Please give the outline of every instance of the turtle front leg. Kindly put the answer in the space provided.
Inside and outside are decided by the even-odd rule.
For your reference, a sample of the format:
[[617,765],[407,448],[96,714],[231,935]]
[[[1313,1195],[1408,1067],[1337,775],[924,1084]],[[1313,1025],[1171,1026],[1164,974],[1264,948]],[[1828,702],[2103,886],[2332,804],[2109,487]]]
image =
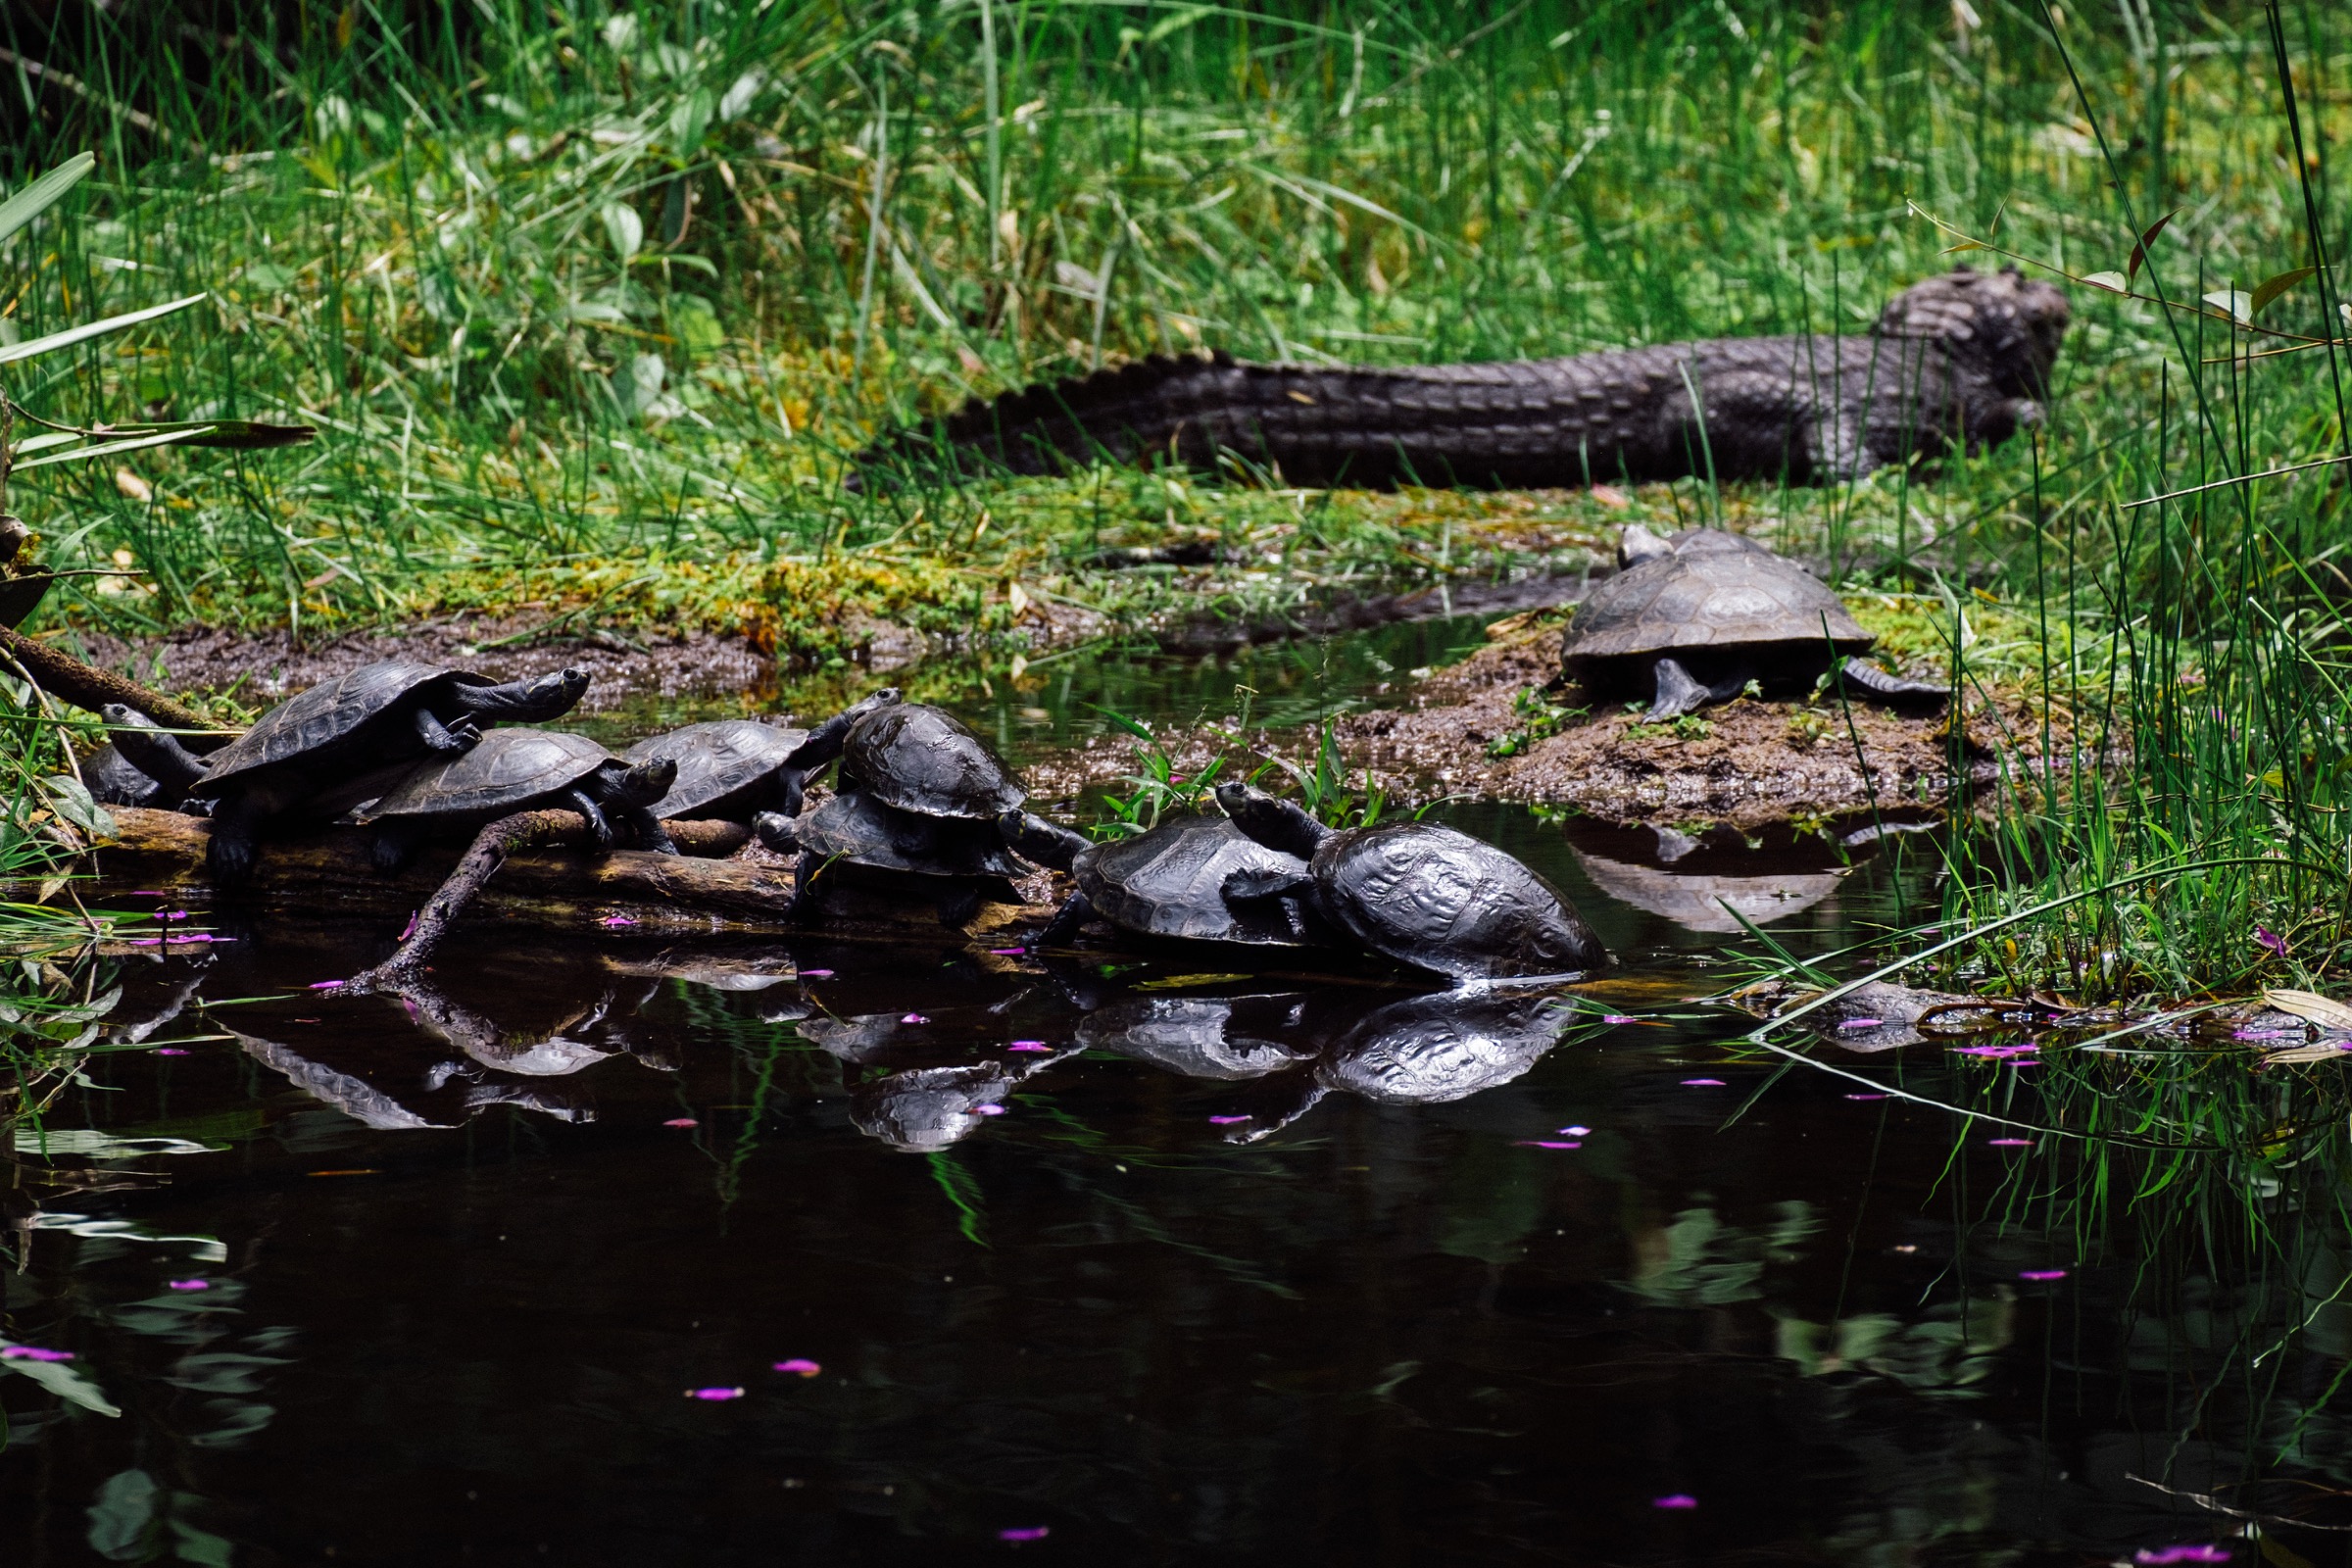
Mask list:
[[682,853],[667,833],[662,823],[648,807],[632,804],[621,804],[613,810],[628,830],[628,834],[638,849],[667,856],[678,856]]
[[593,845],[600,853],[610,852],[615,845],[614,832],[600,803],[584,791],[574,788],[564,793],[563,800],[564,804],[583,816]]
[[1951,693],[1942,685],[1914,681],[1896,676],[1880,666],[1849,657],[1840,665],[1837,680],[1854,694],[1895,704],[1932,705],[1948,701]]
[[1234,871],[1224,880],[1220,892],[1228,906],[1239,910],[1248,906],[1250,913],[1269,906],[1282,918],[1294,940],[1305,942],[1308,932],[1307,919],[1310,914],[1320,915],[1321,908],[1312,875],[1302,872],[1269,869]]
[[229,888],[242,884],[250,876],[258,852],[258,835],[270,812],[270,803],[250,788],[232,793],[219,803],[213,813],[207,858],[209,868],[217,887]]
[[469,717],[461,712],[446,723],[430,707],[421,705],[415,710],[413,723],[415,731],[429,755],[453,756],[468,750],[479,741],[479,730]]
[[1083,892],[1073,892],[1037,939],[1040,946],[1065,946],[1072,942],[1086,922],[1094,917],[1095,911]]
[[1750,675],[1742,669],[1712,685],[1700,682],[1678,661],[1670,657],[1661,657],[1653,666],[1653,704],[1643,715],[1643,723],[1658,724],[1692,711],[1710,702],[1727,700],[1739,694],[1746,685]]

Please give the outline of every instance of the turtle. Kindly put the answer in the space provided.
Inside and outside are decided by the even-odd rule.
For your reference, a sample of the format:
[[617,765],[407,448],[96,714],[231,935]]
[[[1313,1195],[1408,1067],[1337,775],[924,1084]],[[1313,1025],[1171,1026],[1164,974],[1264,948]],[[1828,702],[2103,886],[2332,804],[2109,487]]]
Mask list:
[[1099,916],[1117,929],[1143,936],[1276,947],[1328,946],[1339,940],[1300,899],[1226,901],[1223,885],[1237,872],[1304,875],[1307,864],[1297,857],[1256,843],[1224,815],[1206,812],[1169,817],[1142,835],[1098,844],[1034,814],[1014,808],[998,819],[1006,843],[1029,860],[1073,873],[1078,887],[1039,939],[1048,944],[1065,943],[1091,917]]
[[[490,723],[507,720],[545,721],[567,712],[587,690],[588,675],[575,668],[501,685],[475,673],[407,660],[387,660],[312,687],[263,715],[244,735],[202,761],[190,755],[180,766],[202,772],[187,788],[192,796],[212,802],[214,825],[208,858],[216,884],[231,887],[250,874],[259,832],[270,819],[302,805],[331,815],[366,799],[370,789],[322,808],[319,797],[389,768],[426,757],[462,754]],[[159,749],[178,744],[158,733]]]
[[517,728],[490,732],[462,754],[417,765],[361,815],[373,829],[373,862],[383,871],[397,870],[420,841],[443,834],[469,833],[500,817],[535,808],[570,808],[585,817],[596,848],[609,851],[623,836],[642,848],[672,855],[678,853],[648,808],[672,786],[677,764],[668,759],[629,764],[586,737],[552,730]]
[[860,786],[850,785],[813,811],[795,819],[770,811],[755,818],[755,831],[765,846],[780,853],[796,853],[796,911],[814,912],[825,884],[834,879],[867,884],[934,901],[943,925],[961,926],[985,900],[1016,904],[1022,901],[1006,880],[1027,870],[1007,849],[994,823],[900,809]]
[[838,757],[842,784],[861,787],[887,806],[923,815],[992,821],[1024,802],[1027,790],[987,744],[947,711],[929,705],[905,703],[896,688],[887,688],[813,729],[786,773],[790,804],[784,814],[796,816],[801,784]]
[[1452,828],[1416,820],[1339,830],[1326,827],[1299,808],[1242,782],[1227,782],[1216,789],[1217,802],[1243,832],[1258,843],[1307,861],[1304,872],[1235,872],[1224,885],[1228,899],[1302,896],[1321,917],[1379,954],[1401,963],[1463,980],[1548,975],[1595,968],[1607,960],[1599,942],[1559,891],[1514,857]]
[[1655,724],[1740,694],[1752,680],[1766,686],[1806,688],[1831,671],[1855,695],[1895,703],[1935,703],[1949,698],[1943,686],[1907,680],[1858,659],[1874,642],[1829,587],[1798,565],[1747,539],[1722,529],[1689,529],[1663,540],[1637,524],[1624,529],[1619,550],[1620,571],[1594,588],[1579,607],[1562,642],[1563,670],[1590,691],[1648,691],[1652,700],[1643,721]]
[[759,810],[782,808],[784,804],[783,770],[808,736],[808,731],[749,719],[726,719],[692,724],[636,742],[621,755],[631,763],[667,757],[677,762],[677,777],[668,794],[652,808],[657,818],[727,820],[748,824]]

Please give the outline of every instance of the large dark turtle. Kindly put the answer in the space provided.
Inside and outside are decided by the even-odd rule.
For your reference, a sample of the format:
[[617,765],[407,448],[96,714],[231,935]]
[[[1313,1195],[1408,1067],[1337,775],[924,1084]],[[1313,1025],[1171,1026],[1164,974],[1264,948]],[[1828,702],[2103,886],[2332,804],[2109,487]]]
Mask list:
[[589,677],[577,668],[501,685],[473,673],[401,659],[370,664],[311,688],[263,715],[244,735],[198,764],[203,776],[190,786],[191,795],[215,802],[209,859],[216,883],[233,884],[250,872],[257,835],[270,818],[370,772],[420,758],[463,754],[492,722],[551,720],[571,709],[586,691]]
[[1379,954],[1405,964],[1462,979],[1557,974],[1593,968],[1606,961],[1605,950],[1561,894],[1517,858],[1453,829],[1417,821],[1334,831],[1296,807],[1240,782],[1218,787],[1217,802],[1245,834],[1264,846],[1306,860],[1304,873],[1237,873],[1227,882],[1227,897],[1239,899],[1304,895],[1323,917]]
[[549,730],[515,728],[490,732],[461,755],[418,765],[362,815],[374,828],[374,862],[387,872],[400,866],[419,842],[432,837],[469,835],[493,820],[516,812],[549,808],[572,809],[586,818],[596,848],[609,851],[622,835],[639,848],[669,854],[677,853],[649,808],[672,786],[676,762],[664,760],[629,764],[586,737]]
[[667,795],[652,808],[658,818],[725,820],[747,823],[760,810],[780,809],[785,803],[784,770],[810,732],[746,719],[726,719],[692,724],[637,742],[621,755],[630,763],[668,758],[677,763],[676,779]]
[[1644,720],[1656,723],[1742,692],[1751,680],[1778,688],[1807,687],[1835,666],[1855,694],[1892,701],[1940,701],[1949,695],[1943,687],[1901,679],[1858,659],[1874,642],[1832,591],[1803,568],[1738,535],[1719,529],[1690,529],[1663,540],[1635,524],[1623,531],[1619,573],[1599,584],[1580,605],[1562,643],[1563,665],[1569,675],[1594,692],[1649,692],[1653,699]]
[[960,927],[985,901],[1019,904],[1019,896],[1005,880],[1027,869],[1007,849],[994,823],[904,810],[885,804],[878,796],[853,784],[817,808],[796,819],[762,812],[754,823],[763,845],[784,854],[797,850],[796,909],[804,914],[816,912],[831,882],[860,883],[937,905],[942,924]]
[[992,821],[1026,800],[1026,789],[990,748],[952,714],[928,705],[904,703],[895,689],[887,688],[813,729],[787,774],[796,811],[798,784],[838,757],[842,785],[859,787],[894,808],[927,815]]
[[1144,834],[1099,844],[1033,814],[1012,809],[999,820],[1006,842],[1029,860],[1073,873],[1078,887],[1040,939],[1051,944],[1068,941],[1089,918],[1099,916],[1117,928],[1143,936],[1283,947],[1330,944],[1336,937],[1300,899],[1250,899],[1229,903],[1223,888],[1235,874],[1303,875],[1308,867],[1299,858],[1258,844],[1223,815],[1204,813],[1167,818]]

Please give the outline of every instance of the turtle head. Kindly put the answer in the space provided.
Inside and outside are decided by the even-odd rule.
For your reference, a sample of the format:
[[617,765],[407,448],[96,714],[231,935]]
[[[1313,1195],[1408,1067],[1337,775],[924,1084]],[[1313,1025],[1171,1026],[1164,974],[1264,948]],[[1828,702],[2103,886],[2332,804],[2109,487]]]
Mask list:
[[1090,841],[1080,834],[1017,808],[1003,811],[997,819],[998,828],[1006,846],[1019,856],[1039,865],[1057,870],[1069,870],[1078,853],[1088,847]]
[[578,704],[589,687],[590,677],[584,669],[568,668],[527,679],[496,685],[457,687],[457,702],[467,715],[484,719],[540,723],[561,717]]
[[1316,846],[1332,832],[1296,805],[1275,798],[1251,786],[1237,781],[1222,784],[1214,791],[1219,806],[1246,836],[1264,847],[1304,858],[1312,858]]
[[122,704],[107,704],[99,710],[113,733],[113,742],[121,756],[141,772],[172,790],[186,791],[202,778],[207,770],[207,760],[188,752],[176,737],[160,729],[147,715]]
[[1670,557],[1675,553],[1672,543],[1639,523],[1632,523],[1622,529],[1618,551],[1618,564],[1621,569],[1629,568],[1645,561]]
[[801,848],[794,816],[774,811],[763,811],[756,814],[753,821],[754,835],[764,848],[774,853],[787,855],[795,853]]
[[618,787],[620,795],[631,806],[652,807],[668,793],[674,782],[677,770],[677,760],[671,758],[658,758],[631,765],[619,776]]

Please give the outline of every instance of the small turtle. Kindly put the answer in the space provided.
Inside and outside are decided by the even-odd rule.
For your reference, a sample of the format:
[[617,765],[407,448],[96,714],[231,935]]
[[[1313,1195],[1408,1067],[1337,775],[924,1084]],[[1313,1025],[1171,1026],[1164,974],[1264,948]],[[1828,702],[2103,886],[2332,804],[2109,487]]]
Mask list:
[[1558,974],[1597,967],[1607,957],[1597,939],[1559,892],[1516,858],[1452,829],[1419,820],[1337,831],[1325,826],[1297,807],[1238,781],[1218,786],[1216,800],[1241,830],[1257,843],[1307,861],[1305,872],[1236,872],[1225,885],[1229,899],[1304,896],[1322,917],[1389,959],[1461,979]]
[[1045,943],[1065,943],[1090,918],[1099,916],[1116,928],[1142,936],[1278,947],[1331,945],[1337,939],[1302,899],[1249,899],[1233,904],[1224,897],[1225,884],[1237,873],[1304,876],[1308,867],[1299,858],[1256,843],[1225,816],[1205,813],[1168,818],[1142,835],[1097,844],[1068,829],[1016,808],[999,818],[1005,842],[1029,860],[1073,873],[1078,887],[1040,938]]
[[693,724],[637,742],[621,755],[630,763],[667,758],[677,762],[677,777],[668,794],[652,808],[657,818],[724,820],[748,823],[760,810],[780,808],[785,803],[783,772],[809,732],[747,719],[727,719]]
[[983,902],[1021,903],[1007,880],[1027,869],[1008,850],[993,824],[898,809],[862,788],[851,785],[813,811],[796,819],[765,812],[755,819],[755,830],[765,846],[780,853],[799,853],[795,872],[797,913],[814,913],[834,882],[867,885],[936,904],[942,924],[953,927],[966,924]]
[[[243,736],[202,761],[190,755],[185,765],[203,774],[187,787],[192,796],[214,802],[209,862],[217,884],[235,884],[250,872],[259,832],[270,819],[374,771],[421,758],[464,753],[491,723],[510,720],[544,721],[567,712],[587,690],[587,673],[576,668],[502,685],[472,673],[400,659],[375,662],[307,690],[263,715]],[[158,746],[177,746],[167,736],[156,736]]]
[[1565,672],[1591,690],[1650,692],[1653,702],[1643,719],[1654,724],[1741,693],[1752,680],[1768,686],[1807,688],[1833,667],[1855,694],[1886,701],[1928,703],[1949,697],[1944,687],[1902,679],[1858,659],[1874,643],[1832,591],[1803,568],[1740,536],[1721,529],[1690,529],[1665,540],[1635,524],[1625,529],[1618,554],[1622,570],[1595,587],[1580,606],[1561,644]]
[[986,743],[949,713],[929,705],[904,703],[896,689],[887,688],[813,729],[786,775],[793,805],[784,814],[797,814],[799,784],[838,757],[842,785],[860,787],[891,808],[926,815],[991,821],[1022,804],[1028,792]]
[[612,817],[638,847],[665,854],[677,853],[649,808],[672,786],[677,764],[669,759],[629,764],[587,738],[557,731],[519,728],[492,731],[461,755],[418,765],[363,814],[374,830],[373,857],[378,869],[393,871],[427,838],[472,832],[502,816],[538,808],[569,808],[585,817],[596,848],[609,851],[617,842]]

